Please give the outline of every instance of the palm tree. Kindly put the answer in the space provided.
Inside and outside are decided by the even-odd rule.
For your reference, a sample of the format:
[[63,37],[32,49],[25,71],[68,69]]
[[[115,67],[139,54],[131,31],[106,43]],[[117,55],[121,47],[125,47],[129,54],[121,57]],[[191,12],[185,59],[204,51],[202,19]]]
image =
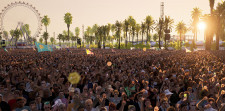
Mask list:
[[117,20],[115,24],[116,28],[116,35],[119,41],[119,50],[120,48],[120,40],[121,36],[120,38],[121,35],[122,23],[118,21]]
[[129,35],[129,43],[130,41],[130,36],[132,32],[131,27],[132,22],[133,23],[134,18],[131,16],[129,16],[128,19],[128,23],[129,23],[128,27]]
[[17,42],[21,34],[21,31],[17,29],[13,31],[15,32],[13,34],[16,39],[15,43],[16,49],[17,47]]
[[96,41],[97,39],[98,27],[97,23],[96,25],[95,23],[92,27],[92,31],[94,34],[94,40],[95,42],[94,43],[98,42]]
[[47,42],[49,35],[47,32],[44,32],[43,35],[42,35],[45,41],[45,45],[47,45]]
[[[176,31],[180,36],[180,49],[182,47],[181,40],[182,35],[185,35],[186,31],[187,33],[187,28],[185,23],[182,22],[184,21],[180,21],[176,26]],[[185,37],[184,36],[184,38],[185,38]]]
[[125,42],[125,46],[127,49],[127,38],[128,40],[127,34],[129,29],[129,25],[130,25],[128,20],[125,19],[124,23],[125,33],[125,40],[126,38]]
[[104,26],[102,26],[103,38],[103,47],[105,50],[105,44],[107,33],[107,26],[102,25]]
[[210,9],[211,15],[213,14],[214,4],[215,4],[215,0],[209,0]]
[[[3,37],[6,41],[8,41],[9,36],[7,31],[3,31]],[[1,33],[0,35],[1,36]],[[6,45],[7,47],[7,44]],[[1,38],[1,39],[2,39],[2,38]],[[6,42],[6,43],[7,43],[7,42]]]
[[163,18],[159,18],[159,21],[158,21],[156,29],[158,33],[159,37],[159,42],[158,40],[159,46],[160,50],[161,48],[161,40],[160,40],[164,33],[164,29],[163,31],[164,27],[164,22]]
[[[174,20],[169,17],[171,16],[165,16],[164,26],[164,30],[168,30],[172,31]],[[166,41],[166,37],[164,38],[165,40],[165,48],[167,49]]]
[[223,35],[224,29],[224,22],[225,12],[224,14],[225,10],[225,2],[221,2],[223,3],[218,3],[218,4],[216,8],[215,12],[214,16],[215,15],[216,22],[215,26],[216,24],[215,28],[216,26],[216,32],[215,30],[216,36],[216,50],[219,50],[219,41],[220,37],[224,36]]
[[113,37],[112,42],[115,38],[114,35],[116,28],[115,24],[112,24],[111,27],[112,37],[113,35],[112,39]]
[[50,17],[49,19],[47,15],[45,15],[41,21],[43,25],[44,23],[44,25],[46,29],[46,33],[47,31],[47,27],[50,23]]
[[86,41],[88,44],[92,44],[91,35],[90,35],[92,31],[91,27],[89,25],[86,30]]
[[15,36],[14,35],[14,30],[10,30],[9,32],[11,37]]
[[55,38],[53,37],[50,38],[50,39],[52,46],[55,41]]
[[3,31],[3,38],[7,40],[8,40],[8,32],[7,31]]
[[40,38],[39,41],[41,44],[43,42],[43,38]]
[[195,7],[197,8],[194,8],[191,15],[192,17],[193,22],[192,23],[193,30],[194,36],[193,41],[194,43],[194,40],[197,40],[197,35],[198,27],[197,26],[199,22],[199,20],[202,14],[202,12],[199,8]]
[[[77,42],[77,38],[79,38],[80,33],[80,29],[81,28],[77,27],[75,29],[75,35],[76,39],[75,42],[76,40],[75,45]],[[76,46],[77,46],[77,45],[76,44]]]
[[69,33],[70,35],[69,27],[70,29],[70,24],[72,24],[72,18],[73,18],[71,14],[70,13],[66,13],[64,17],[64,21],[67,25],[68,31],[68,35],[66,36],[70,37],[70,36]]
[[71,38],[72,44],[72,48],[74,44],[73,42],[76,41],[76,36],[72,36]]
[[[109,36],[111,28],[111,24],[109,22],[106,27],[106,31],[107,41],[111,41],[110,40],[110,36]],[[111,42],[109,42],[109,43],[110,43]]]
[[132,37],[132,46],[133,44],[135,34],[136,26],[136,20],[134,19],[132,19],[131,24]]
[[156,32],[153,36],[153,39],[156,43],[156,41],[159,37],[157,33]]
[[62,34],[62,37],[63,45],[66,40],[66,35]]
[[32,38],[30,37],[31,33],[31,32],[29,28],[29,24],[26,24],[22,26],[22,30],[21,30],[25,35],[27,39],[28,42],[32,43]]
[[205,16],[205,20],[207,20],[207,22],[205,22],[209,25],[206,25],[211,27],[207,27],[205,31],[206,38],[206,42],[205,49],[207,50],[211,50],[211,42],[213,41],[214,29],[215,28],[214,25],[216,24],[212,23],[216,21],[214,21],[213,12],[214,8],[215,0],[209,0],[210,10],[210,14],[212,15],[208,16]]
[[145,34],[146,28],[146,24],[142,22],[141,27],[142,39],[142,45],[143,43],[143,35]]
[[138,44],[138,36],[141,29],[141,28],[140,24],[136,24],[136,30],[137,42]]
[[61,47],[61,41],[63,37],[63,34],[59,34],[57,39],[59,40],[59,44]]
[[103,28],[104,27],[100,26],[97,28],[97,35],[96,33],[97,37],[97,39],[96,37],[98,44],[98,48],[101,48],[102,44],[102,40],[103,32]]
[[146,30],[147,34],[147,41],[149,41],[150,30],[152,30],[153,29],[154,21],[152,17],[153,16],[146,16],[145,21],[147,32]]

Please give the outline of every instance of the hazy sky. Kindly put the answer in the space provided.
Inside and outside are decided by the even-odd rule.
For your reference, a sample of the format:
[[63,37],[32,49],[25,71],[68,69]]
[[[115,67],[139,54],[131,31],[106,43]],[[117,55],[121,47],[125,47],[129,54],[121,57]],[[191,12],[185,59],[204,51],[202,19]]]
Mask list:
[[[69,11],[73,17],[73,21],[70,29],[74,32],[75,27],[80,27],[82,30],[82,24],[84,24],[85,28],[94,24],[104,25],[108,23],[115,23],[116,20],[122,21],[131,15],[136,19],[137,23],[141,23],[147,15],[151,15],[156,21],[160,16],[160,2],[164,1],[165,8],[164,11],[165,15],[168,15],[175,20],[175,25],[178,22],[183,20],[190,27],[191,16],[191,12],[194,7],[198,7],[202,9],[203,13],[209,13],[210,10],[209,5],[209,0],[22,0],[29,3],[36,7],[36,8],[42,16],[47,15],[51,19],[51,23],[48,27],[48,31],[50,34],[50,36],[53,36],[53,32],[56,32],[56,36],[63,31],[67,29],[66,25],[64,22],[64,14]],[[6,30],[14,29],[19,21],[30,24],[31,31],[34,33],[34,31],[37,26],[35,15],[29,10],[25,8],[21,7],[16,7],[7,12],[4,19],[4,26]],[[12,2],[18,1],[20,0],[0,0],[0,11],[8,4]],[[218,5],[216,4],[222,0],[216,0],[215,7]],[[172,34],[176,34],[175,30],[173,30]],[[199,36],[202,36],[201,31]]]

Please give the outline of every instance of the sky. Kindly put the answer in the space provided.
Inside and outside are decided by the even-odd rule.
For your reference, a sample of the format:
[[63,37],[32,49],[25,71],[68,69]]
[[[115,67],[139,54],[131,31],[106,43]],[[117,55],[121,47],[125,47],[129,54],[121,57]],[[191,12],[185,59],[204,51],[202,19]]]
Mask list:
[[[82,25],[84,25],[85,29],[89,26],[93,26],[95,24],[101,25],[105,25],[108,23],[114,24],[116,20],[123,21],[129,16],[133,16],[139,24],[143,21],[147,15],[151,15],[154,19],[154,20],[158,20],[160,16],[160,2],[164,2],[164,15],[169,16],[175,20],[174,27],[179,21],[183,21],[189,27],[191,23],[191,12],[195,7],[199,7],[202,11],[203,15],[210,12],[209,4],[209,0],[22,0],[25,2],[32,4],[39,12],[41,16],[47,15],[51,20],[49,27],[48,25],[48,30],[50,37],[54,36],[55,32],[55,37],[64,30],[67,30],[67,26],[64,22],[64,15],[68,12],[72,14],[73,20],[70,28],[75,34],[75,27],[80,27],[81,31],[81,37],[82,35]],[[19,6],[13,8],[6,13],[3,19],[3,25],[6,30],[15,29],[16,25],[20,21],[24,23],[30,24],[30,28],[33,35],[36,30],[37,26],[37,19],[34,13],[26,7]],[[11,3],[20,0],[0,0],[0,12],[6,6]],[[203,31],[199,31],[199,39],[202,40],[203,38]],[[215,8],[218,2],[221,2],[221,0],[215,0]],[[171,34],[176,34],[175,29],[173,29]],[[42,33],[46,29],[42,26]],[[190,32],[186,34],[193,34]]]

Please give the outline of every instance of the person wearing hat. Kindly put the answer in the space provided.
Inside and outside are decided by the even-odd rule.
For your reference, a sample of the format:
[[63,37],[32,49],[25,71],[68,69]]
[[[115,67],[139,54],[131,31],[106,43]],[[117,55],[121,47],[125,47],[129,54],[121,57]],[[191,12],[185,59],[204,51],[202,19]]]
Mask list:
[[48,101],[44,103],[44,111],[51,111],[51,106],[49,101]]
[[0,94],[0,105],[1,111],[10,111],[10,107],[8,103],[4,101],[3,100],[3,96],[4,95]]

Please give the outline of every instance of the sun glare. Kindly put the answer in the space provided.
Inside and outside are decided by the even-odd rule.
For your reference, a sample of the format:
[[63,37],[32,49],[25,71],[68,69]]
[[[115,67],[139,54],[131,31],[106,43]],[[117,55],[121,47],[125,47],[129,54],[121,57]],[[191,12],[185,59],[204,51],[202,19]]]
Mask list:
[[198,25],[198,29],[203,30],[205,30],[206,26],[207,25],[203,22],[199,22]]

